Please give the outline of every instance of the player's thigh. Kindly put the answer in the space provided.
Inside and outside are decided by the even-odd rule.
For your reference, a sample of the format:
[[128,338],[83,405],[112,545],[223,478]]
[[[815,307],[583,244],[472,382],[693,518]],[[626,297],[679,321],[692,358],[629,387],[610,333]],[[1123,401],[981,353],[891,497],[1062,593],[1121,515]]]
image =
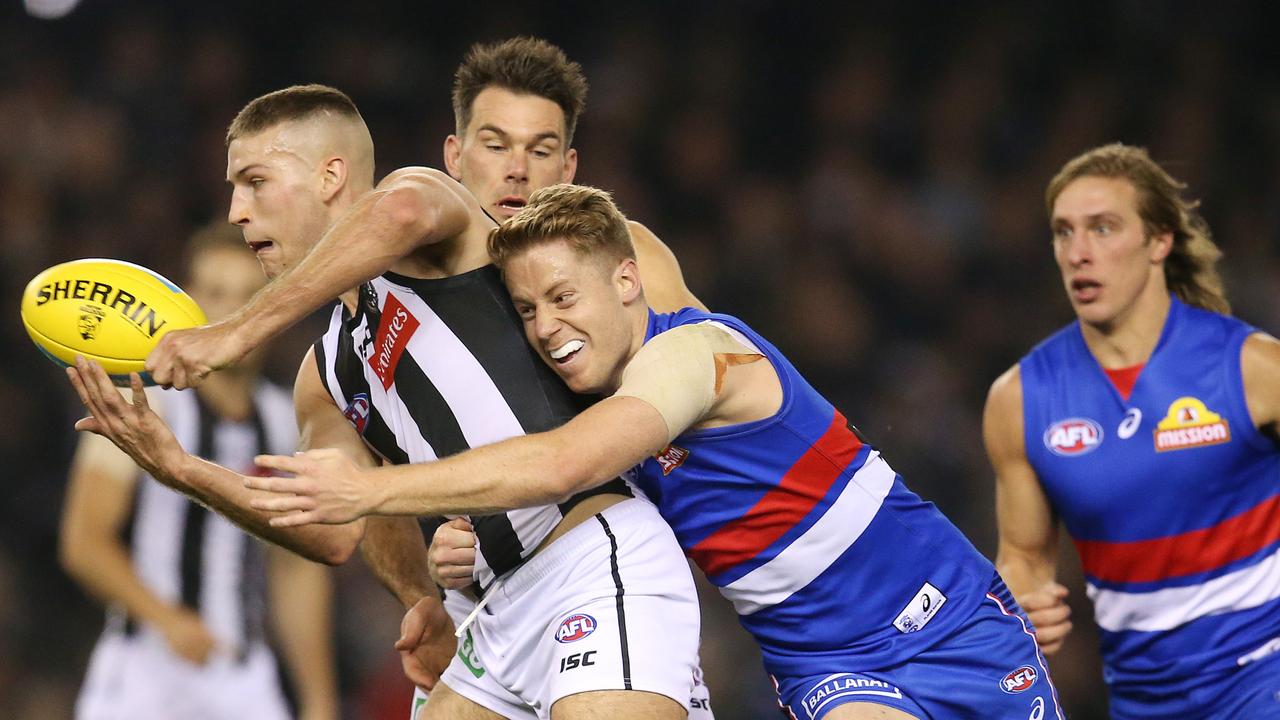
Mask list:
[[822,720],[920,720],[917,716],[889,706],[876,703],[860,702],[840,705],[834,708],[822,717]]
[[552,707],[551,720],[683,720],[688,716],[683,706],[671,698],[653,692],[618,690],[604,690],[578,693],[560,698]]
[[441,681],[430,693],[426,705],[418,716],[419,720],[504,720],[504,716],[488,709],[454,691]]

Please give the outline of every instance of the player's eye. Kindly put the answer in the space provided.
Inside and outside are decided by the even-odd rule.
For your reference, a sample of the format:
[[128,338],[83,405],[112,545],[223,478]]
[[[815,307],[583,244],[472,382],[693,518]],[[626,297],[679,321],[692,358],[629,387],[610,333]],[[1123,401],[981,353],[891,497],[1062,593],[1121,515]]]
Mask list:
[[573,292],[565,292],[557,295],[554,299],[555,304],[562,307],[572,303],[576,296]]
[[533,307],[529,306],[525,306],[517,306],[517,311],[522,320],[526,321],[530,321],[534,319],[535,312]]
[[551,152],[547,150],[543,149],[534,149],[531,153],[535,158],[544,159],[551,157]]
[[494,143],[491,143],[484,146],[489,150],[493,152],[502,152],[506,148],[502,145]]
[[256,189],[259,187],[265,182],[265,178],[258,177],[254,177],[249,179],[249,185]]

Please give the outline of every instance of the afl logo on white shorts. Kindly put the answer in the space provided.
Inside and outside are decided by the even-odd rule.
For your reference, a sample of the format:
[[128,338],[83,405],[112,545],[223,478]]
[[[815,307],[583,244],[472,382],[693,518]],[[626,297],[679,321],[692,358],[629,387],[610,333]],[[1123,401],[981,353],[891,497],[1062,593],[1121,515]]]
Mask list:
[[576,614],[568,617],[562,622],[556,632],[556,640],[561,643],[568,643],[583,639],[593,633],[596,628],[596,621],[592,616],[584,614]]
[[1073,456],[1085,454],[1095,449],[1103,439],[1102,428],[1095,422],[1086,418],[1071,418],[1054,423],[1045,432],[1043,438],[1045,446],[1054,453],[1061,456]]

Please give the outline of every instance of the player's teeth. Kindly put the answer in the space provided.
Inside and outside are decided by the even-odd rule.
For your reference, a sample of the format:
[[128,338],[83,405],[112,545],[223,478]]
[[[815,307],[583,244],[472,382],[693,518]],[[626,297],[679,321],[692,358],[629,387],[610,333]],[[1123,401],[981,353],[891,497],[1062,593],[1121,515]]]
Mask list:
[[559,360],[580,349],[584,346],[584,342],[580,340],[572,340],[558,348],[550,351],[550,354],[553,359]]

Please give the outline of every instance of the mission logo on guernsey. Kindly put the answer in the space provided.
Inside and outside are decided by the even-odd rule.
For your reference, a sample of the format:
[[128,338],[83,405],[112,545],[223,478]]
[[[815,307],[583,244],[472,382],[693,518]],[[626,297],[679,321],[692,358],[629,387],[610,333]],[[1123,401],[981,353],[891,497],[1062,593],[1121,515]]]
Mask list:
[[1159,422],[1154,433],[1155,448],[1157,452],[1192,448],[1227,443],[1231,438],[1229,427],[1226,419],[1208,409],[1204,403],[1196,398],[1187,396],[1177,399],[1170,406],[1165,417]]

